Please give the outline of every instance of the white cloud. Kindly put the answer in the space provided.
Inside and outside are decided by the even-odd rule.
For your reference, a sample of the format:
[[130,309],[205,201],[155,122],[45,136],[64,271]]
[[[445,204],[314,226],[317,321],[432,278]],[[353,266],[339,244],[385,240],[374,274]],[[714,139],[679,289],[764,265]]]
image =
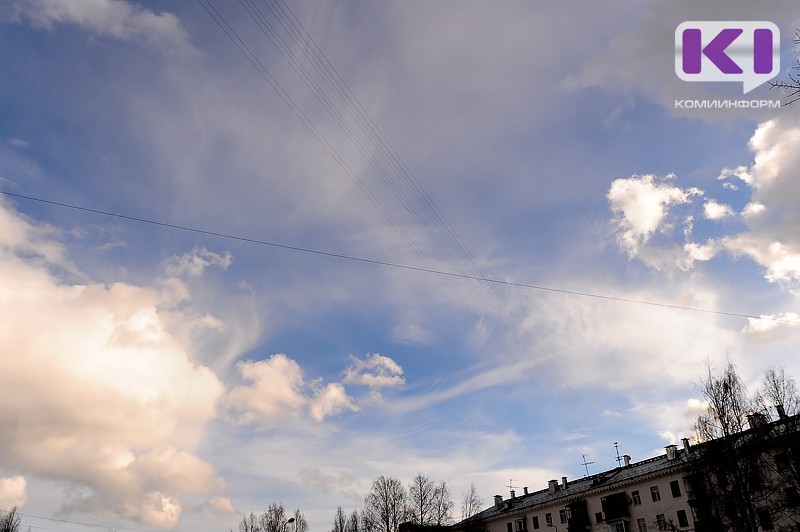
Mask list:
[[9,139],[9,144],[14,147],[17,148],[24,149],[29,147],[29,143],[25,140],[13,137]]
[[611,210],[616,216],[615,221],[620,232],[618,238],[621,246],[632,257],[637,255],[641,247],[649,241],[656,231],[664,229],[670,206],[689,203],[692,196],[704,194],[699,189],[693,188],[685,190],[669,184],[667,179],[659,179],[654,174],[617,179],[612,182],[607,194]]
[[[13,465],[15,470],[88,488],[86,493],[65,506],[78,511],[107,511],[149,524],[174,526],[180,514],[179,497],[186,494],[214,494],[224,486],[212,467],[193,453],[206,424],[215,416],[215,404],[223,389],[213,372],[194,363],[185,345],[177,341],[162,313],[167,296],[156,289],[118,283],[108,286],[93,283],[67,284],[53,273],[72,267],[52,228],[31,222],[0,202],[0,361],[5,369],[0,374],[0,467]],[[173,309],[168,313],[173,324],[181,321],[181,313]]]
[[227,406],[241,413],[238,419],[241,423],[258,421],[267,425],[271,425],[284,418],[300,416],[307,403],[307,399],[303,391],[305,384],[302,370],[298,363],[283,354],[274,354],[268,360],[239,362],[237,366],[243,379],[249,383],[235,388],[227,394],[224,401]]
[[228,268],[232,262],[233,258],[230,252],[220,254],[210,251],[205,248],[201,248],[195,247],[192,252],[179,256],[170,257],[166,262],[165,269],[168,275],[180,277],[186,275],[192,277],[200,277],[208,266],[216,266],[224,270]]
[[330,383],[324,386],[320,378],[306,383],[303,371],[298,363],[284,354],[274,354],[267,360],[238,362],[237,366],[246,384],[238,386],[229,392],[224,399],[225,404],[233,414],[235,420],[240,423],[257,423],[267,426],[274,426],[287,419],[309,416],[318,422],[347,410],[354,411],[359,410],[341,383]]
[[27,501],[27,497],[26,493],[27,483],[24,477],[18,476],[10,477],[0,478],[0,509],[5,510],[9,509],[15,506],[20,507],[24,506]]
[[749,142],[749,146],[754,155],[754,164],[746,169],[737,169],[739,174],[747,174],[753,189],[752,197],[742,213],[749,230],[724,239],[724,244],[733,255],[749,257],[765,268],[765,278],[772,282],[795,283],[800,280],[800,214],[796,207],[800,199],[800,183],[796,178],[795,170],[800,164],[800,127],[793,121],[782,117],[759,124]]
[[220,515],[230,515],[239,513],[237,509],[230,499],[223,497],[215,497],[208,500],[207,504],[213,513]]
[[[721,170],[716,180],[725,180],[732,176],[737,178],[751,187],[753,183],[753,179],[748,167],[744,165],[741,165],[735,168],[730,168],[726,167]],[[737,187],[733,186],[733,190],[737,190]],[[726,185],[731,183],[725,183]]]
[[320,388],[315,394],[312,400],[310,408],[310,414],[313,419],[320,421],[327,417],[338,414],[345,410],[356,411],[360,410],[353,402],[346,392],[344,386],[339,383],[329,383],[324,388]]
[[[670,207],[691,203],[693,197],[705,194],[695,187],[683,189],[669,183],[675,176],[669,175],[662,178],[652,175],[634,176],[627,178],[616,179],[611,184],[607,193],[609,205],[614,215],[613,223],[619,247],[626,252],[629,258],[636,258],[656,269],[672,270],[676,268],[682,270],[691,269],[695,260],[708,260],[713,254],[713,247],[710,243],[705,246],[689,243],[684,246],[679,246],[674,243],[656,244],[651,241],[657,232],[668,236],[672,233],[675,221],[670,214]],[[693,227],[693,216],[688,216],[683,221],[683,236],[688,239],[691,235]]]
[[363,360],[351,355],[352,364],[344,371],[343,383],[348,384],[352,384],[366,386],[372,390],[377,391],[383,388],[402,386],[405,382],[402,367],[389,357],[375,353],[369,355]]
[[774,334],[779,329],[789,327],[796,327],[800,326],[800,315],[793,312],[787,312],[773,315],[762,315],[758,318],[748,318],[748,323],[743,330],[744,332],[757,335]]
[[32,25],[49,29],[58,24],[72,24],[102,36],[133,42],[143,42],[149,45],[174,50],[186,49],[188,42],[187,35],[176,16],[170,13],[156,13],[140,6],[121,0],[14,0],[8,12],[4,14],[5,18],[15,20],[23,19],[29,21]]
[[745,233],[722,240],[724,244],[732,254],[748,256],[766,268],[764,276],[769,282],[787,282],[800,281],[800,250],[797,245],[787,244],[777,241],[769,241],[768,236],[760,237],[752,233]]
[[712,199],[710,199],[704,203],[704,215],[706,219],[713,220],[719,220],[734,215],[733,209],[728,205],[719,203]]
[[766,207],[762,203],[756,202],[749,202],[742,211],[742,215],[745,217],[752,217],[757,215],[765,211]]

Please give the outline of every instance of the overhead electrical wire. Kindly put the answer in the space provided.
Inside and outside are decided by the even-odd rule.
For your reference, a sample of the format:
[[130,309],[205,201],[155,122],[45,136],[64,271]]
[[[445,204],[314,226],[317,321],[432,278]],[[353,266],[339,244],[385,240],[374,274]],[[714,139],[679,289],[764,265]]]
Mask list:
[[637,299],[623,297],[512,281],[487,277],[476,277],[459,273],[373,259],[297,246],[192,227],[96,209],[5,191],[0,191],[3,195],[11,197],[125,220],[209,236],[303,253],[386,267],[476,281],[493,284],[611,301],[731,317],[772,321],[796,325],[800,325],[800,321],[778,318],[774,316],[742,313]]

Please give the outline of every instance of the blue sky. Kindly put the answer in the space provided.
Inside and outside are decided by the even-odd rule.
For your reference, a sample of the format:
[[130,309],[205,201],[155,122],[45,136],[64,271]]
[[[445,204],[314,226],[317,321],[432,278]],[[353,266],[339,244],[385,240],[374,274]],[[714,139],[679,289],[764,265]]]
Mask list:
[[[689,83],[674,72],[674,28],[688,20],[770,20],[781,28],[782,76],[795,64],[794,30],[800,23],[792,2],[622,2],[562,4],[462,2],[127,2],[120,0],[5,0],[0,20],[0,256],[0,508],[18,504],[32,529],[160,529],[207,531],[235,528],[242,512],[261,511],[273,500],[304,511],[314,531],[327,530],[337,507],[358,508],[374,477],[390,474],[407,483],[418,472],[448,483],[456,503],[473,482],[487,504],[510,483],[540,490],[550,478],[583,476],[582,454],[593,473],[616,466],[614,443],[637,461],[690,434],[691,419],[703,409],[695,388],[707,359],[718,366],[730,359],[753,389],[765,368],[781,366],[795,376],[800,265],[800,187],[796,179],[800,142],[797,106],[774,109],[675,109],[675,100],[780,99],[765,84],[743,97],[739,83]],[[22,196],[297,248],[562,290],[755,316],[750,319],[470,280],[286,249],[77,210]],[[358,122],[302,50],[323,55],[372,122]],[[202,7],[213,6],[285,95],[281,98]],[[269,41],[245,6],[257,6],[279,45]],[[307,32],[309,41],[292,41],[290,31]]]

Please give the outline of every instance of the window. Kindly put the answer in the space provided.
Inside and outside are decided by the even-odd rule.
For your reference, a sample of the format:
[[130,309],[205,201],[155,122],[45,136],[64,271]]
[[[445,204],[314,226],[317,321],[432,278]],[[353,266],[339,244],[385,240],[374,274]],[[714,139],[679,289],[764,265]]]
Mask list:
[[552,515],[551,513],[546,513],[545,518],[547,525],[550,526],[553,524]]
[[653,502],[657,502],[661,500],[661,499],[658,486],[654,486],[650,488],[652,500]]
[[507,525],[507,532],[513,532],[513,527],[511,522],[508,522]]
[[560,523],[562,523],[562,524],[567,522],[567,514],[565,509],[560,509],[559,512]]
[[785,495],[787,507],[794,508],[800,507],[800,493],[797,488],[793,487],[785,488]]
[[762,529],[765,530],[773,530],[773,525],[769,510],[763,509],[758,511],[758,519]]
[[776,466],[780,469],[787,469],[790,465],[788,457],[786,453],[781,453],[774,456]]
[[625,522],[618,522],[614,524],[614,532],[630,532],[628,527],[627,527]]
[[647,526],[646,521],[644,518],[640,518],[637,520],[638,530],[640,532],[647,532],[648,530]]
[[688,527],[689,525],[686,512],[685,510],[679,510],[678,509],[677,514],[678,523],[680,527]]
[[533,529],[539,529],[540,525],[539,526],[539,521],[538,516],[533,516],[532,519],[533,525]]
[[603,521],[603,513],[601,512],[597,512],[596,511],[595,516],[596,523],[602,523]]
[[676,480],[670,482],[670,486],[673,498],[674,497],[680,497],[681,495],[681,491],[679,483],[680,482]]
[[636,491],[632,491],[631,494],[634,506],[640,506],[641,504],[641,497],[639,492],[638,490]]
[[526,529],[526,518],[522,518],[520,519],[515,520],[515,528],[516,532],[524,532]]
[[657,522],[659,531],[660,530],[666,530],[667,528],[667,523],[664,514],[658,514],[656,517]]

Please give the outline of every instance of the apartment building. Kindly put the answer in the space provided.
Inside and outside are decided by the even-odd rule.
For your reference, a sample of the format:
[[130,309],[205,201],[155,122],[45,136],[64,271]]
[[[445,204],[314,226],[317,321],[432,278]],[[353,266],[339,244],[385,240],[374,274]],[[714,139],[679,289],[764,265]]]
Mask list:
[[510,499],[496,494],[493,506],[454,526],[455,530],[469,532],[576,532],[581,531],[642,532],[659,530],[716,532],[733,530],[764,531],[800,531],[800,496],[798,491],[800,455],[800,416],[784,417],[771,424],[762,417],[751,420],[751,428],[722,440],[693,445],[685,438],[682,446],[668,445],[663,455],[633,463],[627,455],[620,467],[580,479],[551,480],[546,488],[534,491],[524,488],[521,496],[512,491]]

